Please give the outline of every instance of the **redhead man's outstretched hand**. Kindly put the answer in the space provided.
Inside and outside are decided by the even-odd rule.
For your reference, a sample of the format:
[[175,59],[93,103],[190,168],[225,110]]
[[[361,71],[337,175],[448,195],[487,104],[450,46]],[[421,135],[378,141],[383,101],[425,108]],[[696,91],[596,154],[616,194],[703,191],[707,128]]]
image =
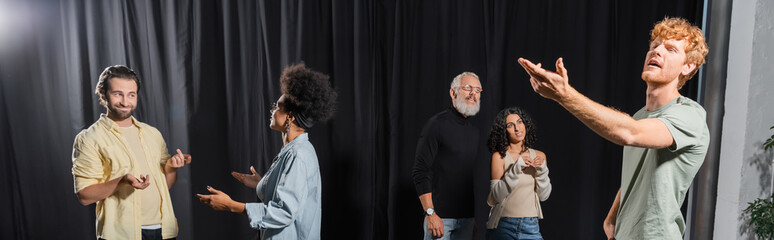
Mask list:
[[540,63],[534,64],[530,61],[523,58],[519,58],[518,61],[520,64],[530,76],[530,81],[534,91],[546,98],[548,98],[561,103],[562,100],[568,96],[573,89],[569,84],[568,81],[569,80],[566,68],[564,66],[562,58],[557,58],[556,65],[557,72],[549,71],[543,68]]

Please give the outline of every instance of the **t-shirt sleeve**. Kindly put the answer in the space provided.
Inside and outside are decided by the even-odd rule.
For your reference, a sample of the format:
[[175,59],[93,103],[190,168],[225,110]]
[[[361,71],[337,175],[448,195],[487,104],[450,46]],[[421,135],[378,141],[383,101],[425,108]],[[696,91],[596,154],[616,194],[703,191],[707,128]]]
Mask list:
[[694,108],[689,106],[676,106],[669,109],[661,115],[656,118],[660,120],[666,125],[674,140],[674,144],[667,149],[674,152],[685,148],[699,145],[700,143],[704,128],[706,128],[706,124],[705,119],[701,112]]

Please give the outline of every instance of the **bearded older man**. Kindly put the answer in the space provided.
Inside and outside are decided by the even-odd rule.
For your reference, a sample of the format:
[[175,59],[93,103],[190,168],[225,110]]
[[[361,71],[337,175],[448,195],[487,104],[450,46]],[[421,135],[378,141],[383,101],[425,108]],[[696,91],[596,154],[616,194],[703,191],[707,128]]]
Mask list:
[[424,126],[417,144],[413,174],[413,180],[425,214],[424,227],[424,239],[472,239],[474,225],[473,172],[474,164],[478,149],[479,131],[469,119],[480,110],[480,100],[482,89],[478,76],[471,72],[464,72],[454,77],[449,91],[452,102],[452,106],[430,118]]

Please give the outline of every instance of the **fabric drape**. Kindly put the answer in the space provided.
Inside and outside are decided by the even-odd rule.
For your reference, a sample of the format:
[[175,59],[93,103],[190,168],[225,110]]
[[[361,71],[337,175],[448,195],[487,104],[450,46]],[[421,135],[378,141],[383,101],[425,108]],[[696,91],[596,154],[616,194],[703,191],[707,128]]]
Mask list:
[[[178,148],[193,155],[193,163],[181,170],[171,193],[182,239],[252,239],[258,236],[245,217],[212,210],[196,201],[193,194],[206,192],[207,184],[230,194],[233,199],[244,202],[257,201],[255,193],[230,177],[230,171],[248,172],[252,164],[259,173],[265,172],[282,145],[279,133],[268,128],[270,104],[281,96],[278,79],[284,66],[302,61],[312,69],[327,73],[340,95],[334,120],[316,124],[310,131],[310,140],[316,148],[322,175],[322,237],[326,239],[421,239],[423,214],[410,177],[418,134],[429,117],[451,105],[448,88],[453,77],[464,71],[476,72],[482,79],[482,109],[473,120],[484,135],[470,146],[482,148],[495,114],[504,107],[518,105],[529,112],[537,124],[538,141],[534,147],[546,153],[553,185],[552,198],[543,203],[542,235],[547,239],[603,238],[601,225],[620,184],[621,148],[595,135],[556,103],[535,94],[516,58],[524,57],[552,68],[557,57],[564,57],[572,85],[591,99],[631,114],[644,105],[645,84],[640,78],[651,26],[666,15],[683,17],[700,25],[701,2],[697,0],[619,1],[401,1],[268,1],[264,0],[194,1],[183,0],[153,1],[4,0],[0,2],[0,177],[0,239],[86,239],[94,237],[94,206],[82,207],[73,193],[70,156],[75,135],[105,111],[94,93],[98,75],[108,65],[125,64],[137,71],[143,83],[136,118],[161,130],[171,152]],[[481,154],[476,160],[475,180],[477,239],[483,239],[488,210],[489,154]],[[694,99],[698,81],[690,80],[681,92]]]

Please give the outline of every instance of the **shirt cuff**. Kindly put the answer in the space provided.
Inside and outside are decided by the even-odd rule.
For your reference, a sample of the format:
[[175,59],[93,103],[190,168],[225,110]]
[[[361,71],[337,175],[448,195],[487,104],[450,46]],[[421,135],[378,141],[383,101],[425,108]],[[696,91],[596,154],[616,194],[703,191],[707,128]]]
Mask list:
[[543,164],[536,168],[536,174],[539,175],[543,175],[547,173],[548,171],[547,164],[546,166],[545,161]]
[[74,191],[76,194],[80,191],[92,185],[100,183],[99,182],[99,180],[91,178],[77,177],[78,176],[74,177]]
[[264,227],[261,221],[263,217],[266,213],[266,208],[264,204],[262,203],[246,203],[245,206],[246,212],[249,218],[251,227],[255,229],[259,229],[264,228]]
[[415,183],[415,186],[418,196],[420,196],[427,193],[431,193],[432,191],[432,187],[429,181],[423,181],[419,183]]

